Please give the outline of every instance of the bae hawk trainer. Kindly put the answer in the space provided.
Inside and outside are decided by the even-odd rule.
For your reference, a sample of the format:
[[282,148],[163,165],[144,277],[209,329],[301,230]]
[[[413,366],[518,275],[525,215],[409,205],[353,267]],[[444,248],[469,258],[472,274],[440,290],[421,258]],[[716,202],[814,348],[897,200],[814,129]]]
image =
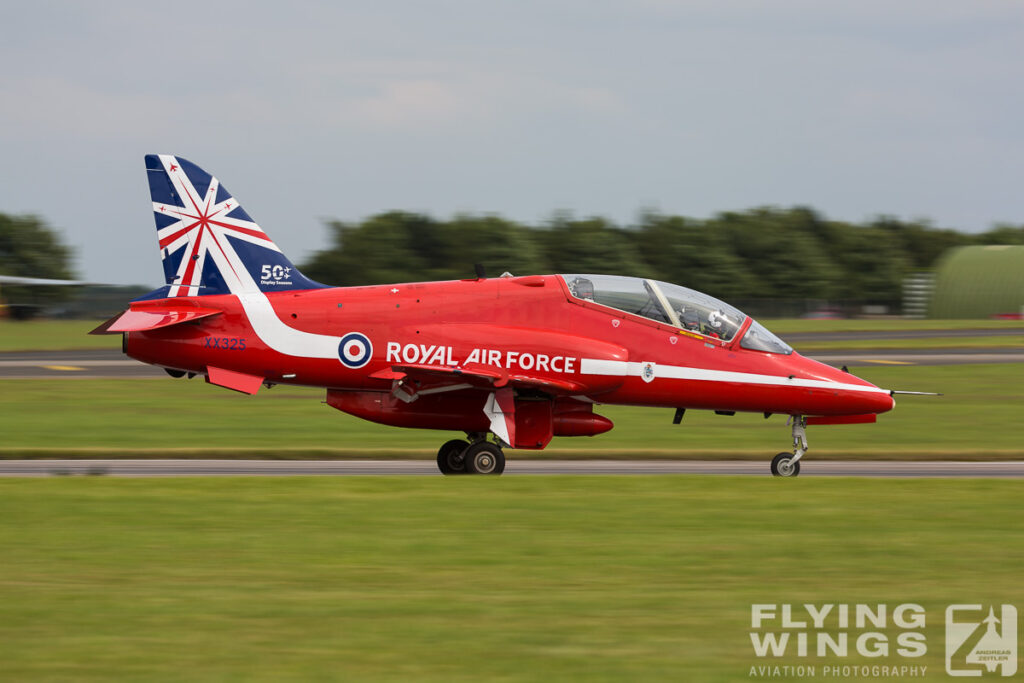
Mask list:
[[675,423],[688,409],[789,415],[794,448],[771,459],[772,474],[796,477],[807,448],[806,425],[868,423],[894,406],[892,393],[845,372],[803,357],[759,323],[728,304],[686,287],[644,278],[580,273],[475,279],[337,288],[315,283],[301,273],[217,179],[184,158],[149,154],[145,159],[166,285],[130,303],[130,308],[93,331],[123,335],[123,352],[136,359],[165,368],[172,377],[203,375],[209,383],[248,394],[279,383],[323,387],[329,406],[367,420],[400,427],[462,431],[468,436],[441,444],[436,462],[443,473],[501,474],[505,463],[504,448],[543,449],[554,436],[592,436],[611,430],[613,423],[593,410],[602,403],[675,408]]

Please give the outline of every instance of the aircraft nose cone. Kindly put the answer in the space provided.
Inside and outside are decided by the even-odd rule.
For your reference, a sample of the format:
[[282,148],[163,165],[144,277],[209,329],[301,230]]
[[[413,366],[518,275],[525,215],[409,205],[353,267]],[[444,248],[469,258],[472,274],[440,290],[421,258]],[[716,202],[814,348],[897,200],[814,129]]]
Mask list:
[[890,393],[855,375],[802,356],[792,359],[794,368],[799,370],[804,376],[835,385],[833,406],[828,411],[833,414],[857,415],[862,414],[876,414],[890,411],[894,406],[894,400]]
[[894,399],[888,392],[872,393],[864,397],[867,404],[866,413],[882,413],[892,410],[895,404]]
[[891,410],[894,406],[894,400],[890,393],[865,380],[850,373],[827,366],[830,372],[829,379],[849,386],[845,393],[845,397],[851,413],[882,413]]

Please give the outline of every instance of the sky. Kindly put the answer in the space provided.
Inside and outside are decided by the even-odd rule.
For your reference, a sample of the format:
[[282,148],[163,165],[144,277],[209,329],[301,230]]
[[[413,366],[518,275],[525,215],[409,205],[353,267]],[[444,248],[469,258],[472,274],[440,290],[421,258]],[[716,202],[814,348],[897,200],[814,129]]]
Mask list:
[[77,274],[93,282],[163,284],[142,157],[149,152],[181,155],[216,175],[290,258],[298,264],[329,243],[324,220],[356,221],[386,210],[420,211],[443,219],[458,213],[495,213],[530,224],[544,224],[556,211],[632,224],[644,210],[699,217],[758,206],[811,205],[829,218],[862,222],[882,214],[975,232],[1002,223],[1024,224],[1024,4],[1015,0],[864,0],[836,3],[813,0],[545,0],[322,2],[41,2],[0,4],[0,212],[39,214],[75,248]]

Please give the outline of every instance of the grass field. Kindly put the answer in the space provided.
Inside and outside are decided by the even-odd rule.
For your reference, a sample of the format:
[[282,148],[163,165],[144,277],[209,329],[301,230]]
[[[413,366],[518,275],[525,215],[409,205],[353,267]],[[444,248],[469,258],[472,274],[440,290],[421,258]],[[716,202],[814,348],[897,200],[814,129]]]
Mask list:
[[90,331],[99,325],[102,321],[60,320],[37,320],[21,322],[0,319],[0,352],[34,350],[64,350],[105,348],[119,349],[121,344],[121,335],[88,335]]
[[[0,457],[50,456],[195,457],[433,457],[447,433],[384,427],[350,417],[321,404],[323,391],[279,386],[250,398],[199,381],[166,379],[147,380],[0,380],[0,414],[5,425]],[[877,424],[811,427],[809,458],[867,457],[888,458],[1024,458],[1024,364],[960,366],[894,366],[858,368],[859,375],[886,388],[943,392],[944,397],[899,397],[895,411],[881,415]],[[557,438],[543,454],[548,457],[733,457],[766,459],[790,445],[784,416],[741,414],[731,417],[690,410],[681,425],[671,425],[672,410],[599,405],[597,411],[617,423],[612,432],[592,438]],[[511,457],[536,457],[538,453],[522,451]]]
[[[6,680],[396,680],[749,680],[749,667],[761,664],[913,664],[927,666],[930,679],[943,679],[943,610],[948,603],[1024,603],[1024,518],[1020,506],[1024,483],[1003,481],[642,477],[392,478],[286,478],[137,480],[94,478],[0,481],[0,677]],[[916,602],[927,610],[927,655],[917,659],[757,659],[749,638],[751,603],[899,603]]]

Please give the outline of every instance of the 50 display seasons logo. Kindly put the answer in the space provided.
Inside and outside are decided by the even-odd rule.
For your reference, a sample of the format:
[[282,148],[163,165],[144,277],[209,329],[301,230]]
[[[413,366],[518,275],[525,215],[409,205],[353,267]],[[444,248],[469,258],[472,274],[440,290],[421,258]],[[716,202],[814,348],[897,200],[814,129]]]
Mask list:
[[[760,661],[749,668],[749,677],[824,677],[833,678],[922,677],[929,672],[922,659],[929,651],[929,626],[929,614],[923,606],[915,603],[887,604],[829,604],[751,604],[750,638],[753,654]],[[1012,605],[957,604],[948,606],[944,613],[944,638],[945,656],[945,674],[957,677],[1008,677],[1017,672],[1017,609]]]

